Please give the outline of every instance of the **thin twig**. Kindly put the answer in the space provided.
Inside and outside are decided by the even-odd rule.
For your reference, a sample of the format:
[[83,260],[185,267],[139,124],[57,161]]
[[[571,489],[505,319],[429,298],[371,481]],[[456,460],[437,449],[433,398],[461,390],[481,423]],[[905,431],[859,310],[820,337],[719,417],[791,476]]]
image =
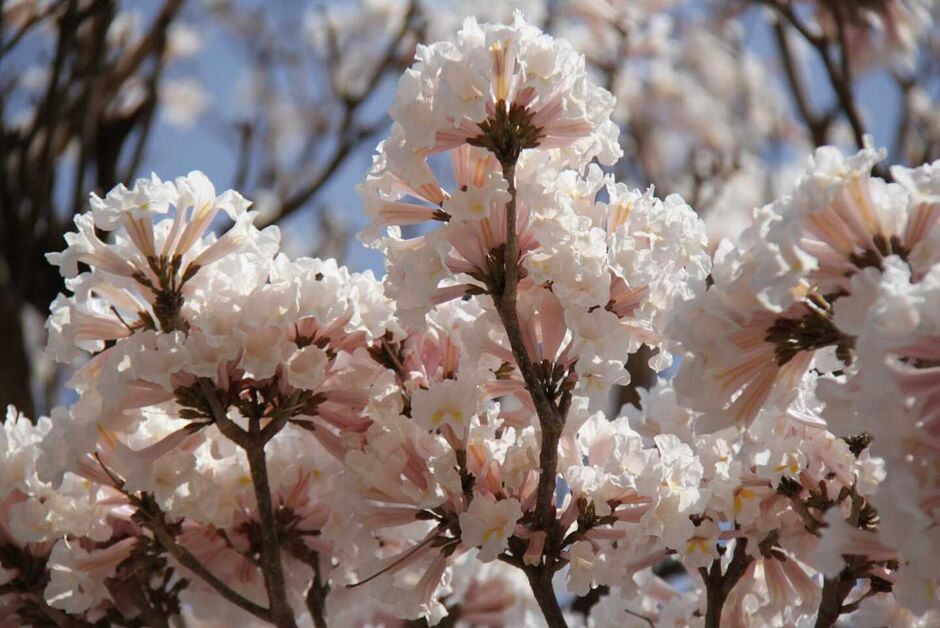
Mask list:
[[272,622],[282,628],[292,628],[296,626],[292,610],[288,601],[278,536],[277,524],[268,476],[264,444],[259,437],[246,451],[257,504],[260,523],[261,551],[261,566],[269,601]]
[[314,624],[315,628],[327,628],[328,624],[326,616],[326,600],[330,590],[329,582],[323,578],[321,567],[321,555],[306,545],[302,538],[295,537],[287,545],[287,551],[296,558],[311,567],[313,576],[306,594],[305,602]]
[[[416,0],[411,1],[398,31],[389,42],[380,60],[366,81],[363,89],[356,94],[348,94],[336,84],[332,87],[344,106],[337,133],[338,141],[325,165],[314,175],[308,183],[285,198],[281,204],[279,214],[265,224],[277,222],[294,213],[308,202],[323,186],[352,152],[366,139],[384,125],[384,119],[380,124],[372,125],[355,124],[357,110],[376,89],[382,77],[393,63],[398,49],[410,29],[418,10]],[[330,77],[331,84],[336,82],[331,72]]]
[[[276,432],[266,434],[262,431],[259,417],[250,417],[247,432],[230,420],[210,381],[201,377],[199,384],[203,396],[210,408],[215,423],[221,432],[245,451],[248,462],[258,510],[261,541],[261,569],[269,601],[271,622],[282,628],[292,628],[296,626],[287,595],[277,531],[277,525],[268,475],[264,445]],[[281,428],[286,424],[287,418],[271,420],[278,421]]]
[[525,569],[534,596],[549,628],[558,628],[567,627],[567,623],[562,612],[557,600],[552,583],[552,572],[544,567],[536,567]]
[[834,2],[831,6],[837,28],[837,33],[840,51],[840,68],[838,72],[828,48],[824,46],[818,48],[826,70],[843,110],[850,125],[858,148],[862,149],[865,145],[865,130],[852,89],[852,75],[851,62],[846,30],[845,17],[839,4]]
[[748,540],[745,536],[736,540],[732,558],[725,572],[721,572],[721,558],[715,559],[707,570],[704,566],[699,570],[706,588],[706,605],[705,628],[721,628],[721,617],[725,601],[734,587],[744,574],[753,559],[746,551]]
[[187,549],[177,543],[163,522],[160,515],[139,506],[138,511],[144,516],[147,525],[160,545],[179,563],[204,581],[225,599],[264,621],[270,621],[270,614],[268,609],[254,603],[244,597],[232,589],[223,581],[205,567],[202,562]]
[[502,164],[503,176],[507,180],[510,198],[506,205],[506,242],[505,246],[502,290],[492,292],[494,304],[508,337],[513,355],[536,409],[541,429],[540,459],[540,472],[536,497],[535,526],[547,533],[547,539],[544,562],[525,570],[535,597],[550,628],[567,626],[552,587],[552,578],[557,560],[558,549],[553,541],[556,524],[555,493],[557,479],[558,445],[564,424],[564,416],[549,397],[536,373],[525,346],[517,311],[518,269],[519,259],[518,236],[516,232],[517,212],[517,193],[515,185],[515,162]]
[[[825,70],[840,107],[850,126],[858,149],[864,149],[866,130],[854,95],[850,48],[848,44],[845,19],[842,6],[838,3],[829,3],[837,29],[837,41],[840,52],[838,65],[830,46],[831,42],[825,35],[812,31],[799,17],[788,0],[757,0],[761,3],[777,10],[816,50]],[[890,180],[890,173],[880,165],[875,165],[872,173],[886,180]]]
[[829,124],[825,118],[817,115],[814,111],[803,78],[800,74],[790,44],[784,23],[779,19],[774,22],[774,32],[789,87],[798,111],[816,147],[826,144]]

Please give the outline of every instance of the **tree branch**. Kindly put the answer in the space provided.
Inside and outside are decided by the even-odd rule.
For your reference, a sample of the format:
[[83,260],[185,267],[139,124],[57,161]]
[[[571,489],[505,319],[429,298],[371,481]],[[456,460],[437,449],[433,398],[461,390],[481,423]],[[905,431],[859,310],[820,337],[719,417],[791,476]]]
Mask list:
[[555,628],[568,627],[556,597],[552,583],[552,572],[543,566],[525,569],[533,594],[549,628]]
[[254,603],[244,597],[232,589],[223,581],[205,567],[201,561],[197,558],[186,548],[176,543],[173,535],[167,528],[163,520],[163,514],[154,503],[145,503],[137,498],[131,497],[138,507],[138,511],[144,518],[146,527],[150,529],[158,543],[181,565],[199,577],[224,598],[244,610],[264,621],[270,621],[270,613],[268,609]]
[[305,602],[314,624],[315,628],[328,628],[328,623],[326,617],[326,600],[330,590],[329,582],[323,578],[321,567],[321,557],[319,552],[312,550],[301,538],[294,536],[287,545],[287,551],[296,558],[311,567],[313,576],[306,594]]
[[[209,380],[201,377],[199,384],[204,397],[211,410],[214,421],[221,433],[242,448],[246,453],[258,510],[261,546],[260,550],[261,558],[260,563],[270,608],[270,621],[281,628],[295,628],[296,624],[287,596],[277,530],[277,524],[268,475],[264,448],[267,441],[274,436],[273,432],[263,432],[260,425],[260,417],[249,417],[249,431],[245,431],[227,417],[226,412]],[[283,428],[287,418],[272,419],[272,424],[276,422]]]
[[814,111],[804,83],[797,66],[785,27],[782,21],[778,19],[774,24],[775,37],[789,87],[798,111],[816,147],[827,143],[829,121],[824,117],[819,117]]
[[310,200],[332,176],[353,150],[360,146],[362,142],[376,131],[377,127],[384,126],[384,119],[381,125],[364,125],[355,123],[357,110],[377,88],[381,78],[393,63],[397,51],[408,32],[418,11],[417,1],[411,0],[402,21],[401,27],[388,43],[379,62],[366,81],[363,89],[358,94],[350,94],[340,89],[330,72],[333,90],[342,102],[343,110],[337,134],[337,143],[325,165],[304,185],[283,200],[279,213],[264,225],[272,224],[281,220],[294,213]]
[[708,570],[702,566],[699,570],[706,588],[706,597],[707,603],[705,621],[705,628],[720,628],[723,606],[729,594],[746,571],[753,559],[746,552],[748,538],[738,538],[735,543],[733,555],[726,571],[722,574],[720,558],[714,560]]
[[501,290],[490,290],[494,304],[507,334],[513,355],[536,409],[541,430],[539,462],[540,470],[536,496],[535,527],[545,531],[547,536],[543,562],[536,566],[525,569],[534,595],[550,628],[567,626],[554,592],[551,581],[557,559],[555,496],[558,459],[558,445],[564,424],[564,417],[543,387],[526,350],[517,311],[519,248],[516,230],[517,214],[517,193],[515,185],[515,161],[502,164],[503,176],[507,180],[510,199],[506,205],[506,241],[504,249],[503,279]]
[[510,199],[506,206],[506,236],[503,291],[493,294],[494,304],[506,331],[513,355],[536,409],[541,429],[540,464],[540,474],[537,491],[536,508],[536,524],[539,529],[550,531],[555,521],[555,502],[554,498],[557,470],[557,451],[564,420],[543,387],[526,350],[517,311],[518,267],[519,258],[518,241],[516,230],[517,204],[515,182],[515,164],[503,164],[503,176],[507,180]]
[[[840,51],[840,57],[838,65],[830,47],[830,40],[822,34],[814,32],[803,23],[788,0],[758,0],[759,3],[772,7],[792,25],[816,50],[825,70],[840,107],[850,126],[858,149],[864,149],[866,131],[852,88],[852,70],[843,7],[838,3],[829,3],[828,6],[836,23],[838,44]],[[873,174],[890,181],[890,174],[880,164],[873,167]]]
[[837,69],[827,46],[817,46],[831,83],[852,130],[858,149],[864,148],[864,140],[865,130],[852,89],[852,74],[850,56],[847,40],[845,18],[839,3],[832,3],[831,9],[836,22],[840,52],[840,70]]
[[815,625],[816,628],[829,628],[834,625],[844,610],[843,604],[855,585],[858,576],[851,567],[847,566],[834,578],[825,578],[822,591],[822,595]]
[[296,624],[293,617],[293,612],[288,601],[278,537],[277,524],[268,476],[263,442],[259,440],[245,450],[247,456],[255,494],[260,522],[261,550],[261,566],[271,609],[271,621],[280,628],[294,628]]

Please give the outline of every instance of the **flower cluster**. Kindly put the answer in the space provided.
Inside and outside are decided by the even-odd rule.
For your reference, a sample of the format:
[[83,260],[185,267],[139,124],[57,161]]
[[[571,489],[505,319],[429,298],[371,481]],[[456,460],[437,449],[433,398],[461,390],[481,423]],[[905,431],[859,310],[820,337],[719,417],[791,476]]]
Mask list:
[[[68,280],[48,319],[49,355],[74,366],[74,401],[33,424],[12,409],[0,433],[0,557],[4,613],[25,623],[158,623],[175,614],[226,624],[400,625],[451,618],[469,625],[764,625],[832,625],[845,613],[862,625],[928,625],[937,621],[937,447],[940,379],[940,163],[892,172],[895,184],[870,174],[882,154],[869,147],[848,158],[833,146],[818,149],[790,195],[755,211],[752,226],[711,253],[704,223],[682,197],[633,188],[600,169],[618,156],[613,96],[591,81],[572,46],[543,34],[517,14],[511,26],[465,22],[455,41],[423,47],[399,84],[393,125],[360,189],[371,223],[360,237],[386,256],[386,277],[352,273],[330,261],[281,254],[278,228],[255,229],[249,202],[233,191],[221,193],[198,171],[166,183],[154,176],[91,198],[91,211],[76,217],[65,251],[48,256]],[[652,349],[651,367],[664,371],[678,356],[677,374],[641,394],[640,404],[610,412],[611,393],[630,380],[625,361],[644,344]],[[576,600],[564,610],[554,587],[566,587]]]

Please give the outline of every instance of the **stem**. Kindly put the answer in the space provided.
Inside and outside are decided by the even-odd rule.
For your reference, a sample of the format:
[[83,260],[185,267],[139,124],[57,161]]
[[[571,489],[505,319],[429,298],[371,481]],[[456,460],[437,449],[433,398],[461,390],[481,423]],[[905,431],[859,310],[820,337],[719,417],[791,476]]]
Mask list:
[[816,628],[829,628],[834,625],[843,611],[843,604],[855,585],[856,579],[854,570],[847,566],[836,578],[826,578],[824,582],[820,604],[815,625]]
[[264,621],[270,621],[270,613],[267,609],[252,602],[233,590],[223,581],[211,572],[186,548],[178,544],[164,524],[159,515],[151,512],[147,508],[139,507],[138,511],[145,516],[147,524],[159,544],[179,563],[188,570],[197,575],[225,599]]
[[774,23],[774,32],[789,87],[798,111],[816,147],[827,143],[827,133],[829,125],[825,118],[818,117],[814,111],[806,89],[806,86],[799,72],[789,41],[785,25],[781,19],[777,19]]
[[550,531],[555,521],[555,502],[554,497],[557,472],[557,452],[564,422],[564,418],[542,386],[526,350],[517,311],[518,268],[519,254],[516,227],[516,212],[515,163],[502,165],[504,179],[508,181],[508,191],[511,197],[506,206],[506,235],[504,280],[501,293],[493,293],[494,304],[506,331],[513,355],[536,409],[541,429],[540,458],[540,473],[537,491],[535,519],[537,528]]
[[319,556],[314,553],[315,557],[312,566],[314,573],[314,577],[306,596],[306,605],[312,617],[315,628],[327,628],[328,626],[326,619],[326,599],[329,592],[329,585],[324,583],[322,579],[319,563]]
[[555,521],[555,495],[558,459],[558,446],[562,429],[553,427],[550,431],[543,423],[541,434],[540,451],[539,457],[540,473],[537,487],[536,508],[535,516],[539,527],[549,532]]
[[832,11],[836,24],[841,57],[841,72],[836,67],[827,47],[819,48],[819,52],[835,92],[850,124],[858,149],[864,148],[864,139],[865,131],[852,89],[852,75],[849,50],[846,35],[845,17],[837,4],[832,4]]
[[526,574],[529,580],[532,591],[547,624],[551,628],[567,628],[567,624],[556,597],[552,583],[552,571],[543,567],[526,569]]
[[504,268],[502,290],[491,290],[495,307],[506,332],[514,358],[535,406],[541,430],[539,462],[540,469],[535,508],[535,528],[546,531],[548,537],[545,550],[545,560],[535,567],[525,569],[532,590],[546,621],[550,628],[558,628],[567,626],[552,586],[552,577],[556,569],[558,546],[552,540],[556,523],[555,500],[558,459],[558,446],[565,420],[564,412],[559,409],[542,385],[526,350],[517,310],[519,248],[516,230],[517,214],[517,191],[515,185],[515,161],[502,164],[503,177],[507,180],[510,198],[506,206],[506,242],[504,252]]
[[[837,64],[828,38],[812,31],[805,25],[796,13],[790,3],[784,0],[758,0],[763,4],[773,7],[815,48],[823,65],[840,107],[850,125],[858,149],[864,149],[865,127],[853,91],[853,80],[851,62],[846,30],[846,16],[838,3],[830,3],[831,12],[837,28],[837,43],[840,50],[840,57]],[[880,164],[873,167],[873,174],[890,182],[890,175]]]
[[247,456],[255,494],[260,522],[261,550],[261,566],[270,607],[271,621],[280,628],[294,628],[296,624],[293,617],[293,612],[288,602],[277,532],[277,526],[269,482],[263,442],[259,439],[244,450]]
[[502,175],[507,181],[510,198],[506,206],[506,240],[504,276],[504,283],[501,297],[505,304],[515,313],[518,283],[518,266],[519,258],[517,226],[517,193],[515,185],[515,171],[516,163],[502,164]]
[[321,567],[321,557],[319,553],[306,545],[302,538],[295,536],[285,544],[286,551],[296,558],[310,567],[314,574],[306,594],[305,602],[312,619],[315,628],[328,628],[328,623],[326,617],[326,600],[330,590],[330,585],[323,577]]
[[147,583],[138,570],[132,575],[133,583],[131,595],[136,598],[135,602],[140,606],[140,616],[144,621],[145,625],[151,628],[169,628],[169,623],[168,618],[155,608],[149,599]]
[[[706,586],[706,596],[707,602],[705,620],[705,628],[719,628],[721,624],[721,616],[724,603],[727,597],[727,593],[721,585],[720,567],[718,567],[719,561],[715,560],[712,564],[708,577],[704,578]],[[717,581],[715,578],[717,571]]]
[[230,420],[210,381],[203,378],[198,382],[212,413],[214,421],[220,432],[238,445],[246,452],[258,510],[261,542],[260,563],[270,608],[270,621],[281,628],[295,628],[296,624],[287,596],[277,532],[277,525],[268,476],[264,446],[286,423],[287,417],[277,417],[262,431],[259,417],[251,418],[247,432]]
[[699,570],[706,588],[706,596],[707,604],[705,618],[705,628],[720,628],[722,611],[726,599],[737,583],[743,576],[753,559],[746,552],[748,538],[739,538],[735,543],[734,553],[726,571],[721,573],[721,559],[719,558],[713,561],[709,569],[701,568]]

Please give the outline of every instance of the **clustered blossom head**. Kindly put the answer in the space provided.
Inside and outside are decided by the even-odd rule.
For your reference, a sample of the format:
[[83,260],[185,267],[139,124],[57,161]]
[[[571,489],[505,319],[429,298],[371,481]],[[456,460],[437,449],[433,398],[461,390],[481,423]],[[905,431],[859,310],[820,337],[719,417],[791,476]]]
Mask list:
[[[68,280],[48,319],[50,356],[74,366],[74,402],[33,423],[12,409],[0,432],[0,612],[25,623],[67,618],[105,624],[177,614],[228,625],[272,620],[279,571],[287,611],[308,624],[403,625],[446,618],[477,625],[537,625],[553,575],[580,601],[607,590],[578,620],[590,626],[703,624],[718,586],[725,602],[711,625],[805,625],[831,596],[862,625],[936,624],[939,581],[930,559],[940,551],[937,470],[940,380],[940,163],[892,171],[896,184],[871,176],[881,153],[869,148],[847,158],[835,147],[819,148],[790,195],[754,211],[753,225],[710,255],[704,223],[681,196],[631,188],[599,168],[618,155],[612,97],[587,77],[583,59],[567,44],[543,34],[517,14],[511,26],[466,21],[455,42],[423,46],[400,84],[389,138],[382,142],[360,192],[372,223],[361,238],[386,255],[386,277],[351,272],[331,260],[291,259],[279,251],[278,228],[255,229],[248,201],[232,190],[221,194],[197,171],[168,183],[154,177],[93,197],[62,252],[49,255]],[[661,371],[679,356],[678,374],[641,393],[640,405],[609,412],[610,392],[630,379],[624,363],[644,344],[655,349],[651,365]],[[273,537],[278,570],[269,562]]]
[[518,11],[511,25],[479,25],[474,18],[467,18],[454,43],[442,42],[419,47],[416,55],[417,63],[401,78],[391,116],[402,134],[392,136],[396,146],[415,160],[468,143],[489,149],[502,164],[515,161],[523,150],[534,148],[566,148],[572,161],[589,160],[596,155],[607,164],[620,155],[616,127],[609,118],[615,101],[607,91],[591,83],[586,75],[584,59],[565,40],[557,40],[528,24]]

